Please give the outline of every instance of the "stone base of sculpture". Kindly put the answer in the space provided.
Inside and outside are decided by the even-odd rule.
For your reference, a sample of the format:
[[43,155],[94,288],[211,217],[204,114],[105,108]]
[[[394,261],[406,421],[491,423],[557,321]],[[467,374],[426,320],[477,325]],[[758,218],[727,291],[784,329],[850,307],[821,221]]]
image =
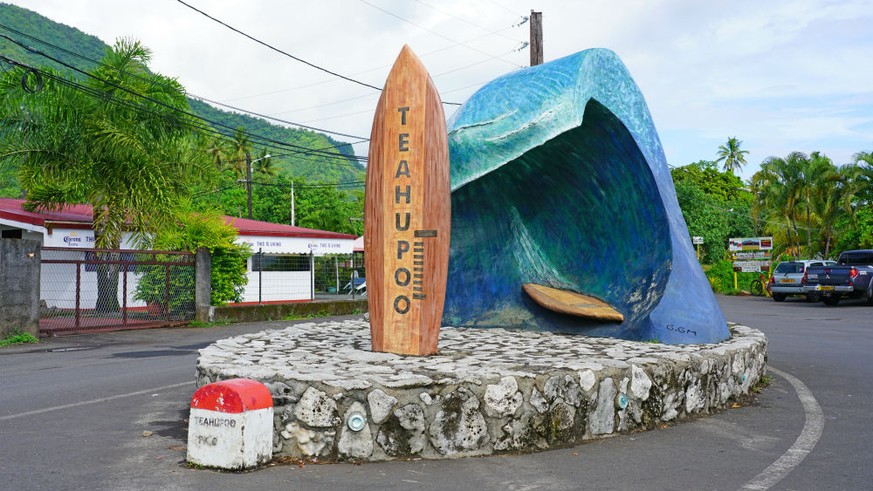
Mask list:
[[410,458],[438,459],[547,450],[632,431],[655,428],[659,425],[717,411],[749,393],[765,373],[767,340],[758,330],[732,324],[730,340],[709,345],[673,345],[551,333],[496,329],[442,328],[438,354],[426,358],[371,351],[368,322],[354,321],[297,324],[286,329],[246,335],[219,341],[201,351],[197,367],[197,385],[238,377],[260,380],[270,388],[275,405],[273,456],[322,461],[376,461]]

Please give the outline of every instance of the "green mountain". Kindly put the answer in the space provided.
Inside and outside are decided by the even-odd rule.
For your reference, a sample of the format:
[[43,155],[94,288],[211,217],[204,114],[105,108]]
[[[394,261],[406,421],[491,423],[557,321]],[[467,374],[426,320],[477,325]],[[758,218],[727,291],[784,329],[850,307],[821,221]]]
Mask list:
[[[281,172],[287,172],[296,178],[303,177],[308,182],[342,182],[364,180],[365,167],[354,159],[351,145],[338,141],[323,133],[274,125],[263,119],[219,109],[206,103],[188,98],[193,113],[212,122],[216,130],[227,135],[233,133],[229,128],[241,127],[248,133],[261,138],[249,138],[255,144],[255,154],[264,146],[261,139],[288,144],[284,147],[275,143],[270,144],[267,152],[274,156],[273,166]],[[41,51],[81,70],[90,70],[103,55],[108,46],[96,37],[69,26],[55,22],[35,12],[13,5],[0,3],[0,33]],[[80,78],[82,75],[60,64],[26,50],[4,38],[0,38],[0,54],[9,58],[32,66],[49,67]]]

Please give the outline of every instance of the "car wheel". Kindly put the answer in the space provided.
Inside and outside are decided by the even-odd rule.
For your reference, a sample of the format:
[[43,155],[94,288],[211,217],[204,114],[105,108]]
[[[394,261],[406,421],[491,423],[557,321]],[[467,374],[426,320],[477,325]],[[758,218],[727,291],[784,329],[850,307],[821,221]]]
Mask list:
[[772,296],[773,300],[777,302],[783,302],[786,298],[787,294],[777,293],[773,293]]
[[830,295],[832,296],[824,297],[823,299],[824,303],[829,306],[837,306],[840,300],[840,295]]
[[821,299],[821,294],[818,292],[811,292],[806,294],[806,297],[807,301],[812,303],[819,302]]

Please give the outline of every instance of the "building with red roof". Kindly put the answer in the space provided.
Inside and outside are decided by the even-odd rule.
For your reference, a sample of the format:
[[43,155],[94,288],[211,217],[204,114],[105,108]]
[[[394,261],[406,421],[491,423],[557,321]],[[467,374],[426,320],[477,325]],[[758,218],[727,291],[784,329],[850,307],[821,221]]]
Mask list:
[[[314,288],[312,282],[313,257],[331,254],[352,254],[356,236],[333,232],[225,216],[226,223],[236,228],[238,234],[236,242],[249,244],[254,255],[248,260],[249,283],[243,295],[243,302],[294,300],[312,299]],[[75,248],[88,249],[94,247],[94,232],[92,226],[93,213],[91,205],[68,205],[59,211],[26,211],[23,207],[25,199],[0,198],[0,233],[3,238],[13,238],[37,240],[45,247]],[[122,243],[122,249],[134,249],[129,239]]]

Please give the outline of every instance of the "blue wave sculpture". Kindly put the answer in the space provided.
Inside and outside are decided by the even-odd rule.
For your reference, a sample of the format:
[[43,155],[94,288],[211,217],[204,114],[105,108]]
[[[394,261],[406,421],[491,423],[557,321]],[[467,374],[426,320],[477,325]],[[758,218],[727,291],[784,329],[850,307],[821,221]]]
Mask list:
[[[466,327],[518,327],[675,344],[719,342],[729,337],[727,326],[706,278],[695,257],[662,148],[643,96],[616,54],[606,49],[593,49],[500,77],[481,88],[462,106],[449,123],[452,200],[452,235],[443,325]],[[521,289],[527,282],[597,297],[625,316],[623,322],[600,322],[557,313],[539,306]]]

